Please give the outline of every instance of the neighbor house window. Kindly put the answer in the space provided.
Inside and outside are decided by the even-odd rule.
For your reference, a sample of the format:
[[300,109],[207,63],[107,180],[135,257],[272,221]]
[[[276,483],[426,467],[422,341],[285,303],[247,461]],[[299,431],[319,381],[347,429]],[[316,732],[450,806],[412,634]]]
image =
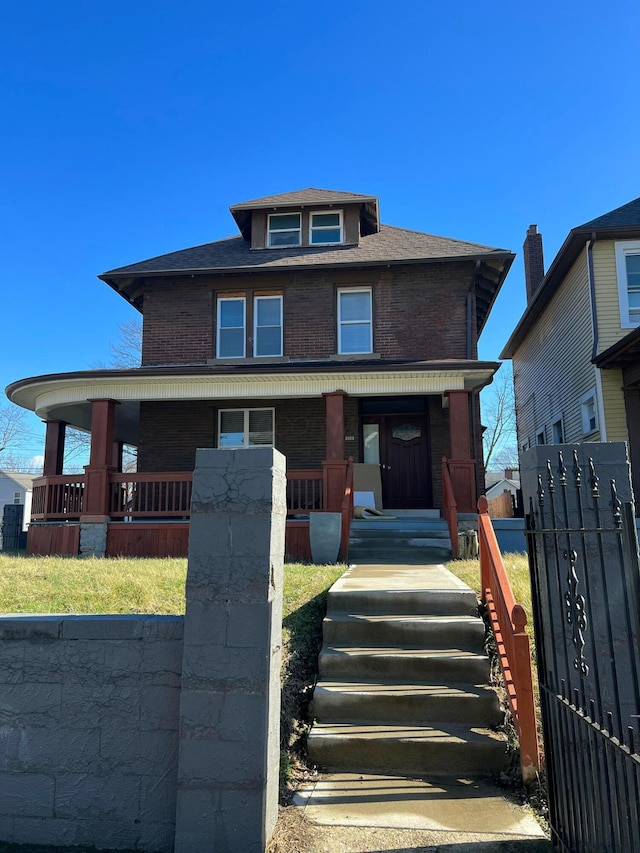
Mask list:
[[564,444],[564,435],[563,422],[562,415],[554,419],[552,423],[552,428],[553,444]]
[[272,214],[268,216],[268,247],[292,247],[301,245],[301,213],[284,213],[282,214]]
[[640,241],[623,241],[615,244],[616,264],[619,296],[621,325],[628,328],[640,325]]
[[218,298],[217,307],[217,358],[244,358],[246,351],[246,301],[244,297]]
[[282,296],[257,296],[254,300],[254,353],[255,357],[281,356],[283,351],[282,318]]
[[583,435],[587,435],[594,432],[598,429],[598,425],[596,401],[595,391],[590,391],[580,398],[582,429]]
[[372,301],[371,288],[352,288],[338,291],[338,353],[343,354],[359,354],[372,352]]
[[342,211],[337,212],[311,212],[310,217],[309,239],[310,245],[327,245],[343,243]]
[[219,410],[219,433],[218,448],[231,448],[266,445],[271,446],[274,442],[274,409],[239,409]]
[[545,431],[544,427],[537,431],[536,436],[536,445],[546,445]]
[[13,501],[14,505],[19,505],[21,502],[21,496],[20,492],[15,492],[13,497]]

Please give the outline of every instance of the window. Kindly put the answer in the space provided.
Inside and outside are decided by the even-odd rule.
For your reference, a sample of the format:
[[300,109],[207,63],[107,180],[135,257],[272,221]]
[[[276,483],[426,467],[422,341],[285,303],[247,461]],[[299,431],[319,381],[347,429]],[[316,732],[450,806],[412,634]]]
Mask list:
[[219,448],[232,448],[252,446],[272,446],[274,442],[274,409],[231,409],[219,411]]
[[15,492],[13,497],[13,501],[14,505],[18,505],[21,504],[21,496],[20,492]]
[[371,290],[367,288],[353,288],[351,289],[338,291],[338,353],[343,354],[372,353],[372,321]]
[[342,211],[336,212],[312,212],[310,216],[309,243],[312,245],[325,245],[338,244],[343,242],[342,229]]
[[552,422],[552,435],[554,444],[564,444],[564,438],[563,419],[561,415],[555,417]]
[[536,445],[546,445],[545,429],[544,427],[537,431],[536,436]]
[[621,326],[630,328],[640,324],[640,241],[623,241],[615,244],[616,264],[619,295]]
[[282,338],[282,296],[257,296],[254,301],[254,353],[255,357],[281,356],[283,351]]
[[580,399],[582,426],[583,435],[587,435],[594,432],[598,429],[598,425],[596,401],[595,391],[590,391],[583,395]]
[[301,213],[284,213],[282,214],[272,214],[268,216],[268,247],[291,247],[301,245]]
[[217,309],[217,358],[244,358],[246,350],[245,313],[245,297],[240,297],[218,298]]

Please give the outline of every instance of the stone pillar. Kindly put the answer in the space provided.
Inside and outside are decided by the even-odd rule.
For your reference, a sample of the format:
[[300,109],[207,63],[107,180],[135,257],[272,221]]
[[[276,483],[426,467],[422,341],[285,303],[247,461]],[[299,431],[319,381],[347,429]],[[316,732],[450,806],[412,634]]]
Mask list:
[[59,420],[45,420],[46,427],[45,440],[43,476],[59,475],[63,473],[63,465],[66,429],[66,423]]
[[344,448],[344,398],[346,394],[343,390],[324,394],[326,410],[326,458],[323,464],[323,482],[324,504],[323,509],[332,512],[339,512],[341,509],[344,491],[346,468]]
[[475,476],[475,461],[472,450],[472,438],[470,404],[470,391],[446,391],[449,403],[450,447],[449,469],[458,510],[458,512],[475,513],[477,500]]
[[281,632],[286,493],[285,458],[274,448],[257,447],[241,449],[198,449],[194,474],[186,598],[180,725],[175,853],[264,853],[277,816],[279,761]]

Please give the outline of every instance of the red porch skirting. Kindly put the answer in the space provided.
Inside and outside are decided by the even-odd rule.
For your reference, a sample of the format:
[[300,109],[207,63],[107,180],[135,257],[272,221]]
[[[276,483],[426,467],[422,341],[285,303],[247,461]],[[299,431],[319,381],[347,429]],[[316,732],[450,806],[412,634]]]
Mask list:
[[27,556],[48,556],[52,555],[63,556],[77,556],[79,552],[80,534],[80,524],[63,523],[59,524],[51,523],[42,525],[34,524],[29,525],[27,540]]
[[311,560],[310,538],[309,529],[310,524],[308,520],[300,521],[291,521],[287,520],[285,534],[285,557],[289,559],[298,560]]

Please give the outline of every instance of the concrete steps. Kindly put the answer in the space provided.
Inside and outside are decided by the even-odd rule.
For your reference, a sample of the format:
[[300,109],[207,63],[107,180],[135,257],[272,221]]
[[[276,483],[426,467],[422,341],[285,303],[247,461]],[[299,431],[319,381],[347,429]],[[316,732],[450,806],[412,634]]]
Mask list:
[[387,510],[385,516],[361,520],[357,519],[352,520],[349,547],[349,561],[357,563],[404,563],[411,564],[424,563],[427,550],[440,549],[439,559],[445,560],[450,559],[451,547],[448,528],[446,522],[435,515],[435,511],[417,511]]
[[324,644],[319,659],[320,678],[314,694],[312,712],[316,720],[307,740],[310,759],[324,768],[340,772],[387,772],[410,776],[450,774],[481,776],[497,774],[506,767],[505,738],[494,729],[504,721],[495,692],[488,686],[489,666],[484,650],[485,626],[477,614],[475,594],[434,560],[432,551],[428,553],[432,561],[424,566],[371,564],[353,566],[329,591],[327,615],[323,627]]

